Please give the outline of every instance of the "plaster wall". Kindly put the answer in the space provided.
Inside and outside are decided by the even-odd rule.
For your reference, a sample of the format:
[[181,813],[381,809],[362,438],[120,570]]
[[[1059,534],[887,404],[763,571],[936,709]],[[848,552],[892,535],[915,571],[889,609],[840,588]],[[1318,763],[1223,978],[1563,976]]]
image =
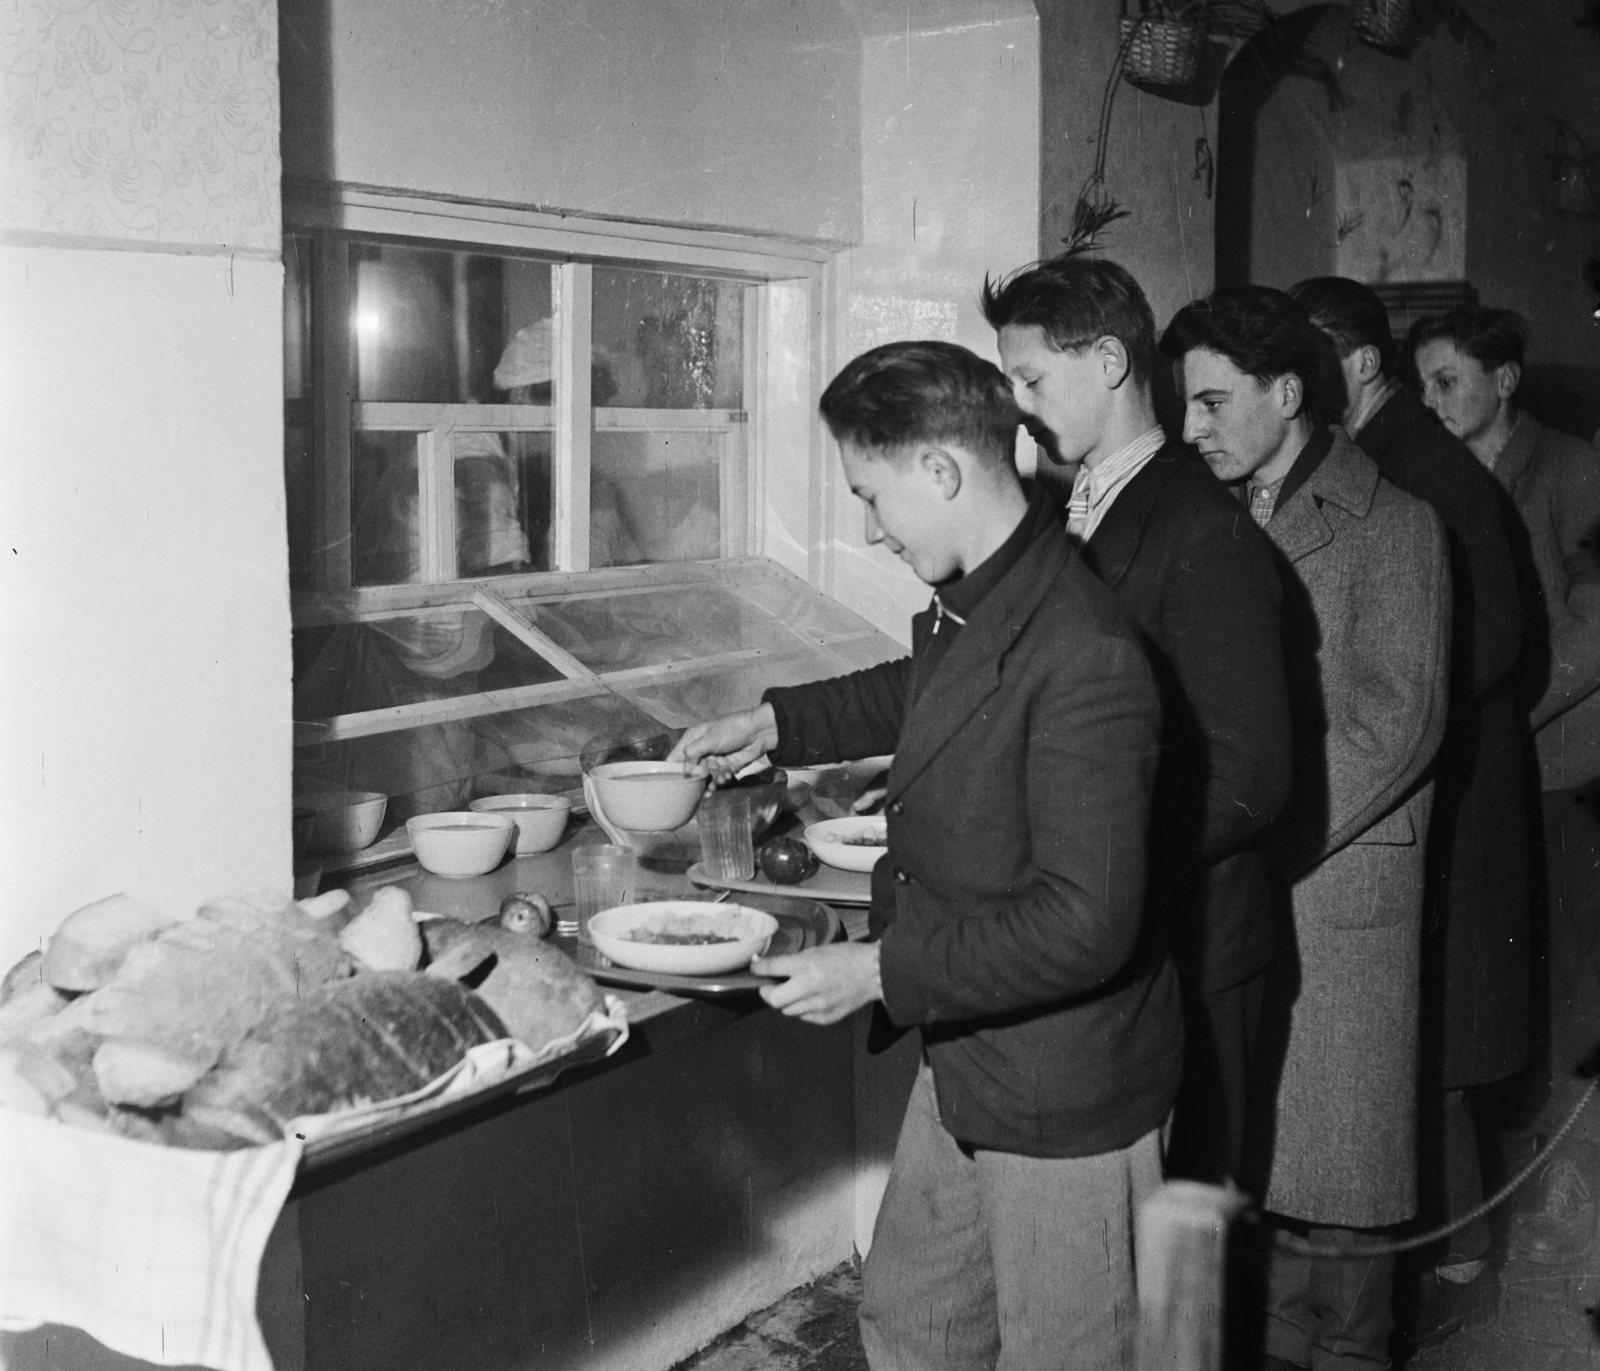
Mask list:
[[[985,276],[1006,272],[1034,257],[1038,219],[1039,25],[1031,4],[965,5],[966,17],[928,30],[906,29],[866,38],[861,51],[862,241],[838,257],[836,352],[839,364],[878,344],[902,339],[937,338],[957,342],[998,363],[993,331],[982,318],[977,297]],[[830,577],[825,589],[901,642],[909,642],[909,617],[928,603],[929,591],[896,557],[864,543],[861,507],[843,482],[829,443]]]
[[0,921],[0,966],[36,947],[74,907],[120,890],[182,912],[213,892],[253,882],[290,886],[289,645],[281,431],[281,292],[275,7],[271,0],[137,6],[94,0],[84,5],[22,9],[0,38],[9,119],[0,135],[0,398],[7,422],[7,460],[0,464],[0,613],[7,649],[0,657],[0,866],[8,880]]

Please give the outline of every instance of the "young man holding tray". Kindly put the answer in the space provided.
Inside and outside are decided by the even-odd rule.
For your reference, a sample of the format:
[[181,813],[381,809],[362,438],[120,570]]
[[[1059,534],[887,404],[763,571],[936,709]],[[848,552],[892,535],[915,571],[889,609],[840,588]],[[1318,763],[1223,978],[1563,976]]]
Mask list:
[[887,344],[852,361],[820,401],[853,492],[863,501],[867,542],[887,545],[935,590],[931,607],[914,618],[909,658],[807,686],[769,690],[757,708],[689,729],[673,755],[725,774],[766,751],[781,766],[895,753],[887,787],[888,853],[873,872],[872,939],[757,960],[752,970],[782,979],[761,993],[784,1013],[824,1025],[872,1003],[895,1025],[921,1027],[925,1058],[909,1103],[864,1277],[861,1333],[877,1368],[1133,1368],[1137,1319],[1132,1246],[1135,1208],[1159,1184],[1159,1128],[1173,1105],[1181,1059],[1180,1001],[1171,965],[1143,926],[1144,837],[1161,723],[1155,685],[1137,638],[1110,591],[1073,554],[1048,496],[1026,497],[1012,462],[1019,415],[1000,370],[952,343]]

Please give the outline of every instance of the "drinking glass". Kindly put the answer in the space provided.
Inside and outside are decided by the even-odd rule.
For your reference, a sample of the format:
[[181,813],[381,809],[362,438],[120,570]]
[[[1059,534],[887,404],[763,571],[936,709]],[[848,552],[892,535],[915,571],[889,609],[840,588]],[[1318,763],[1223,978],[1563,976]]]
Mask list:
[[706,792],[695,815],[700,833],[703,864],[707,874],[720,879],[750,879],[754,873],[751,792],[738,787]]
[[597,912],[632,902],[637,875],[637,854],[630,849],[611,844],[575,848],[571,856],[578,939],[580,943],[590,943],[589,921]]

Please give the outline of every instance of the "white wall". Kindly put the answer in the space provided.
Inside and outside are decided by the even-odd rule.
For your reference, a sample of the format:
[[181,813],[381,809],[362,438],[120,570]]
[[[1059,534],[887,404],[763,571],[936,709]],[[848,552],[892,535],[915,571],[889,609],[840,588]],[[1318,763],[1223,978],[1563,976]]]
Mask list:
[[[839,257],[837,360],[840,364],[873,346],[902,339],[935,338],[958,342],[997,362],[994,334],[980,314],[979,292],[985,276],[1002,274],[1034,259],[1038,234],[1039,84],[1039,25],[1031,4],[946,2],[937,28],[893,31],[866,39],[861,52],[863,240]],[[909,642],[909,616],[927,605],[930,592],[897,557],[863,542],[861,509],[829,460],[830,574],[824,589],[903,642]]]

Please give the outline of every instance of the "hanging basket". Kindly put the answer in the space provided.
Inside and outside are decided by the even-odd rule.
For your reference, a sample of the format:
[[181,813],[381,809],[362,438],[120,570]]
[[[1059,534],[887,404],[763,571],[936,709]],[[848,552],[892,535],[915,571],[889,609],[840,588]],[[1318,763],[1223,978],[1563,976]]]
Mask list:
[[1355,0],[1352,23],[1359,37],[1373,46],[1389,49],[1402,47],[1413,34],[1413,15],[1412,0]]
[[1145,85],[1179,87],[1190,85],[1197,76],[1204,37],[1202,27],[1191,22],[1153,18],[1123,18],[1121,24],[1125,71],[1133,79]]

